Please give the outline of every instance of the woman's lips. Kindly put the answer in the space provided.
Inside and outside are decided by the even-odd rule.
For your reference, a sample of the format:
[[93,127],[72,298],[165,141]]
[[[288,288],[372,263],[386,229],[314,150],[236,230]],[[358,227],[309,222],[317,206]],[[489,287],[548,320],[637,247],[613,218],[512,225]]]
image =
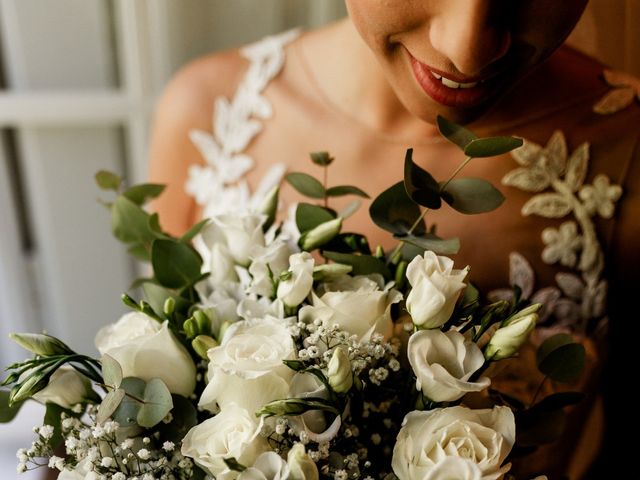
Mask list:
[[425,92],[434,100],[443,105],[451,107],[465,108],[472,107],[480,103],[487,98],[493,89],[493,83],[489,77],[479,78],[466,78],[456,77],[452,75],[432,68],[420,62],[416,59],[407,51],[416,80]]

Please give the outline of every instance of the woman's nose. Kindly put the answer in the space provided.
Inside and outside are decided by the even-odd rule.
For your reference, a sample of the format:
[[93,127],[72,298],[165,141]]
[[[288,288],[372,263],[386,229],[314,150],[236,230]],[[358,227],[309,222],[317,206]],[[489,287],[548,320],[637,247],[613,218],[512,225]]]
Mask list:
[[500,22],[495,2],[491,0],[445,0],[446,6],[439,11],[431,20],[429,33],[431,44],[462,74],[469,77],[480,75],[487,66],[504,56],[510,48],[511,37],[507,28]]

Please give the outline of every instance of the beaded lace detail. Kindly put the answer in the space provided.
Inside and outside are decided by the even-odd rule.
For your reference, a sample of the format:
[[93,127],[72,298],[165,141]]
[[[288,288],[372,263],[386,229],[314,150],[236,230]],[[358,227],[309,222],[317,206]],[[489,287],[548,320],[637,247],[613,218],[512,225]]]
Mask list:
[[626,73],[612,70],[605,70],[603,73],[604,81],[613,88],[603,96],[593,107],[594,112],[605,115],[615,113],[628,107],[636,100],[640,102],[640,79]]
[[[537,215],[547,218],[569,218],[557,228],[549,227],[542,232],[542,240],[545,246],[542,252],[542,261],[548,264],[559,264],[570,270],[555,275],[557,286],[544,288],[535,292],[535,278],[533,270],[527,259],[518,253],[510,254],[510,282],[521,289],[522,297],[544,305],[541,317],[541,323],[553,316],[559,324],[581,332],[587,332],[604,317],[607,288],[607,282],[603,279],[604,257],[601,245],[597,237],[593,219],[596,215],[607,219],[613,216],[616,202],[622,196],[622,187],[612,184],[606,175],[597,175],[591,184],[585,184],[589,163],[589,143],[583,143],[569,154],[564,134],[556,130],[545,147],[526,141],[521,148],[514,151],[512,156],[520,166],[503,177],[502,183],[534,194],[522,208],[522,215]],[[513,291],[505,289],[491,292],[490,296],[495,299],[505,299],[513,296]]]
[[265,196],[282,178],[286,169],[285,164],[278,164],[272,167],[253,194],[243,176],[255,165],[254,159],[244,153],[249,144],[263,130],[263,122],[273,116],[273,110],[271,104],[262,94],[267,85],[278,75],[284,65],[285,57],[284,47],[299,35],[299,30],[292,30],[278,35],[269,37],[241,49],[242,56],[249,60],[249,67],[233,98],[220,97],[215,100],[213,119],[213,131],[191,130],[190,137],[206,162],[205,166],[195,165],[190,167],[186,190],[203,209],[203,217],[208,218],[220,214],[255,210]]

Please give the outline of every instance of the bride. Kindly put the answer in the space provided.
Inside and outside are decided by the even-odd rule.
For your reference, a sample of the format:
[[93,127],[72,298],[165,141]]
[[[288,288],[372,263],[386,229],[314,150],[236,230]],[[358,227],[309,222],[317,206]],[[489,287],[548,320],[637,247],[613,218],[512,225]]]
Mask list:
[[[461,238],[462,249],[454,258],[459,266],[472,265],[471,281],[498,299],[513,285],[520,287],[525,298],[546,304],[540,338],[549,330],[568,330],[587,345],[590,371],[581,381],[581,388],[589,393],[582,406],[571,413],[569,427],[560,442],[525,458],[519,471],[583,479],[602,443],[601,369],[608,344],[607,327],[615,336],[638,279],[640,253],[627,247],[640,240],[640,108],[633,96],[640,94],[640,80],[609,70],[562,44],[580,16],[588,0],[527,0],[522,2],[478,0],[346,0],[349,18],[315,31],[285,33],[244,48],[206,56],[185,67],[170,83],[158,106],[151,144],[151,180],[169,186],[156,205],[166,230],[180,235],[200,217],[233,207],[244,208],[266,188],[258,180],[281,178],[283,168],[319,175],[307,154],[326,149],[336,159],[329,172],[329,184],[355,184],[374,196],[401,178],[405,149],[414,147],[414,160],[437,178],[447,177],[462,160],[460,151],[441,137],[434,125],[437,114],[466,125],[480,135],[514,135],[526,139],[525,147],[513,155],[472,161],[464,175],[488,178],[507,197],[503,207],[489,214],[468,217],[443,208],[426,219],[437,226],[440,236]],[[542,379],[514,371],[502,374],[516,396],[528,404]],[[373,226],[364,207],[346,225],[368,235],[373,245],[391,246],[393,240]],[[283,185],[282,198],[289,205],[301,200],[293,189]],[[544,386],[552,391],[556,386],[547,381]]]

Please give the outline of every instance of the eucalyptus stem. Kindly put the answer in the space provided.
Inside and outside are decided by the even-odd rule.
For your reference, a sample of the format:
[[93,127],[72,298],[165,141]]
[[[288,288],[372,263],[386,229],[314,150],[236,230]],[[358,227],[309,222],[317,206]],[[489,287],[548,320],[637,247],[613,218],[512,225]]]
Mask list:
[[[444,191],[444,190],[449,184],[467,165],[473,158],[469,156],[465,158],[465,159],[442,185],[440,188],[440,192]],[[424,219],[430,208],[425,208],[408,231],[406,235],[411,235],[414,231]],[[401,239],[398,244],[393,251],[389,258],[394,258],[402,248],[406,242]]]
[[545,375],[545,376],[539,385],[534,395],[532,402],[531,401],[530,407],[535,405],[535,403],[538,397],[541,392],[544,385],[548,378],[549,378],[548,375]]
[[[325,191],[326,193],[326,191],[328,187],[328,165],[324,165],[323,168],[323,184]],[[324,207],[328,209],[328,198],[325,192],[324,200]]]

